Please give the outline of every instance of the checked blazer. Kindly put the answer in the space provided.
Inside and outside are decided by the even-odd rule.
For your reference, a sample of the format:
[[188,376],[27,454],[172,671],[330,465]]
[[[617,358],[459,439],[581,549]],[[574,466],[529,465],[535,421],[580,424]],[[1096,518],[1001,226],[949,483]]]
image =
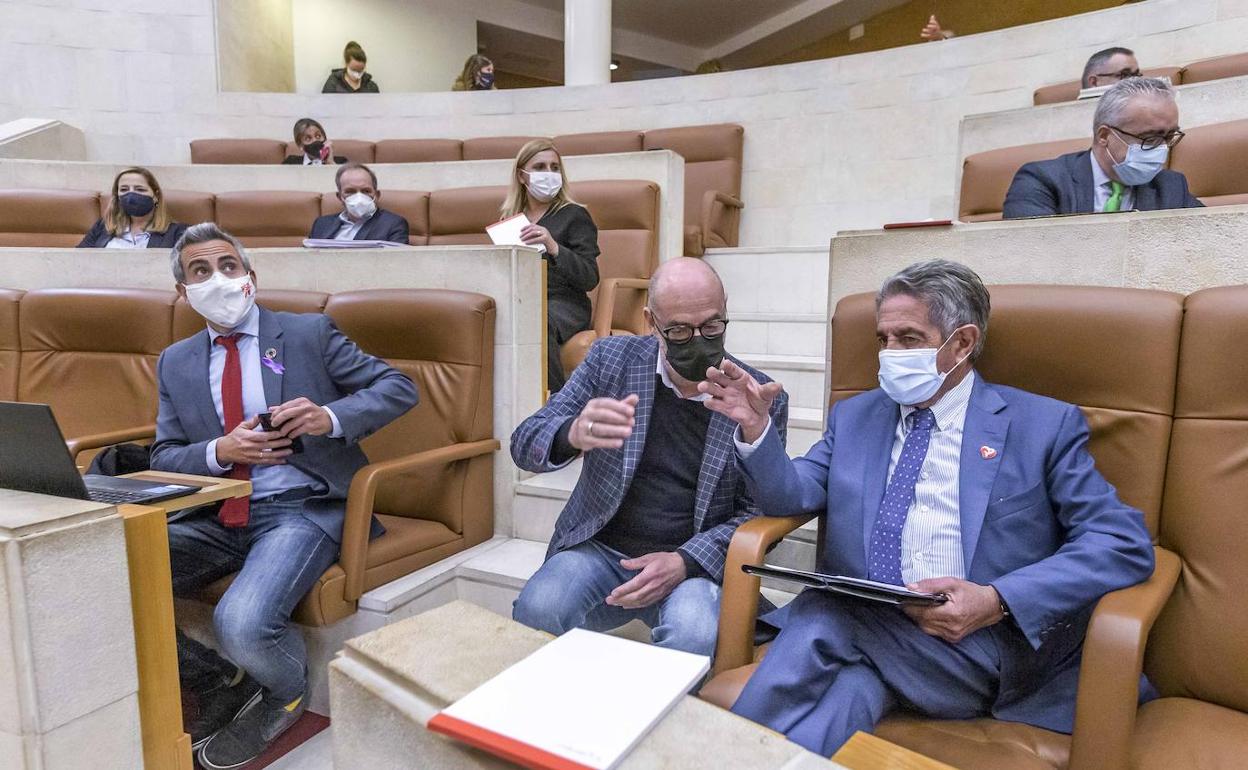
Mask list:
[[[509,441],[513,460],[522,469],[539,473],[558,469],[550,460],[550,451],[563,424],[576,417],[592,398],[622,399],[631,394],[638,394],[634,431],[619,450],[598,449],[586,453],[581,476],[555,526],[547,557],[593,538],[616,513],[631,484],[646,482],[634,476],[647,440],[663,440],[663,426],[651,425],[659,350],[658,340],[651,336],[612,336],[595,341],[583,363],[574,371],[565,386],[551,397],[545,406],[518,426]],[[734,442],[736,422],[714,413],[709,424],[695,498],[695,534],[680,547],[717,582],[722,581],[727,546],[738,524],[761,513],[750,496],[740,469]],[[783,443],[787,425],[787,394],[782,392],[771,406],[771,418]],[[762,384],[771,381],[767,376],[728,356]]]

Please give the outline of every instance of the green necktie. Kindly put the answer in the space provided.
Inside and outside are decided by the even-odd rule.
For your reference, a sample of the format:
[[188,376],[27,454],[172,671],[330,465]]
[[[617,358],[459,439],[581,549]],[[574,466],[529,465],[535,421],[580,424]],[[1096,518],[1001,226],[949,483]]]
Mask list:
[[1122,197],[1125,187],[1120,182],[1111,180],[1111,195],[1107,200],[1103,210],[1105,212],[1119,212],[1122,202]]

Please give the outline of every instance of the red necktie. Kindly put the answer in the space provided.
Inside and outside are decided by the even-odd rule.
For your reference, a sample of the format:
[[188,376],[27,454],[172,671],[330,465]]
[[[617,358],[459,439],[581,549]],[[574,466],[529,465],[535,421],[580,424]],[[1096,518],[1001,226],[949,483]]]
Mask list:
[[[224,347],[226,351],[226,358],[221,381],[221,400],[224,418],[223,429],[226,435],[244,420],[242,390],[241,364],[237,345],[241,334],[216,337],[215,343]],[[245,527],[249,519],[249,497],[225,499],[218,514],[221,524],[227,527]],[[231,479],[250,480],[250,465],[235,463],[226,475]]]

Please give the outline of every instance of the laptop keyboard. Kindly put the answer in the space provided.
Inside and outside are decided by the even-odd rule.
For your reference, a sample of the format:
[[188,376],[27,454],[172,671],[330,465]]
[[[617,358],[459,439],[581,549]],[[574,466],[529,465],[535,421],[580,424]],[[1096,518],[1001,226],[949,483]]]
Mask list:
[[119,504],[132,503],[144,500],[150,497],[150,492],[139,492],[105,489],[88,489],[89,500],[113,504]]

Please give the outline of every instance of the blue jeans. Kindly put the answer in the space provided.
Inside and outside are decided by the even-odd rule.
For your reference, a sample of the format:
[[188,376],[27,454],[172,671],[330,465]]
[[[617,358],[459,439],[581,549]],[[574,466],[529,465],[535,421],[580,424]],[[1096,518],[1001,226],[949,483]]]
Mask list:
[[[224,655],[246,671],[278,701],[286,704],[303,694],[306,688],[306,649],[300,631],[291,627],[290,616],[295,606],[336,558],[340,546],[300,512],[304,500],[251,502],[249,525],[241,528],[227,528],[219,523],[214,509],[206,508],[168,525],[174,595],[191,599],[206,585],[235,571],[239,573],[214,610],[214,627]],[[213,681],[227,674],[218,655],[179,633],[179,671],[184,684],[201,690],[210,688]]]
[[713,654],[717,633],[721,587],[713,581],[702,577],[686,579],[661,601],[641,609],[626,609],[605,604],[604,599],[616,588],[638,573],[620,567],[619,561],[627,557],[595,541],[591,540],[555,554],[532,576],[513,605],[513,619],[525,625],[557,635],[579,627],[597,631],[614,629],[638,618],[652,629],[652,642],[658,646],[709,656]]

